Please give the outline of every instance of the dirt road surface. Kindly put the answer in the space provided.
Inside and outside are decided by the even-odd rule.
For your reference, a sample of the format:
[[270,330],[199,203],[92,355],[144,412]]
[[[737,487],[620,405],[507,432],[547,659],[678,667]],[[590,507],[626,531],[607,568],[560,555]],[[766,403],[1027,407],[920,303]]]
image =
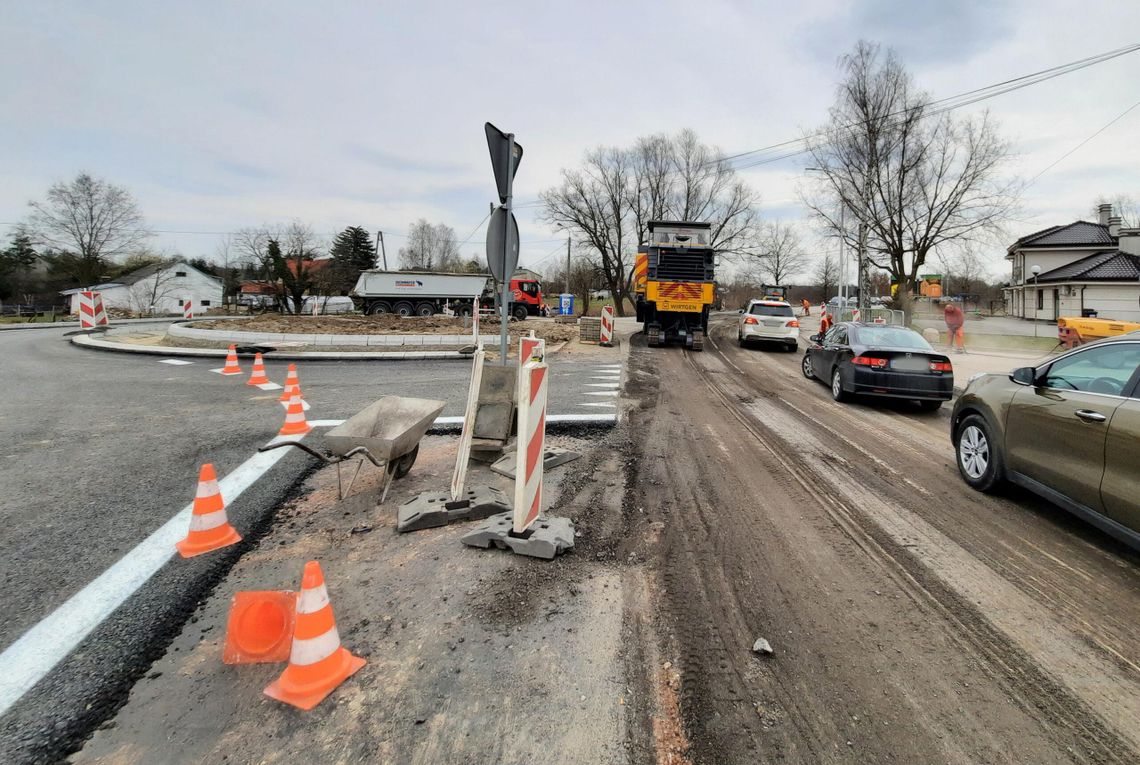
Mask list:
[[[573,553],[548,564],[458,547],[459,527],[395,536],[390,511],[377,511],[361,498],[335,502],[335,480],[327,470],[314,475],[303,498],[280,511],[276,529],[235,567],[116,717],[74,758],[74,762],[189,762],[594,763],[1136,763],[1140,752],[1140,557],[1046,503],[1016,491],[992,497],[971,492],[956,475],[945,412],[923,413],[908,404],[835,404],[822,384],[802,379],[798,354],[736,347],[733,325],[721,319],[703,353],[648,348],[635,336],[624,383],[625,421],[616,430],[573,442],[588,456],[564,468],[549,496],[551,511],[575,518],[581,535]],[[303,715],[260,697],[280,667],[224,667],[218,659],[226,605],[234,589],[295,587],[303,560],[322,558],[344,642],[370,662],[311,714]],[[439,483],[449,468],[451,442],[430,438],[409,480]],[[771,642],[771,656],[751,652],[758,636]]]

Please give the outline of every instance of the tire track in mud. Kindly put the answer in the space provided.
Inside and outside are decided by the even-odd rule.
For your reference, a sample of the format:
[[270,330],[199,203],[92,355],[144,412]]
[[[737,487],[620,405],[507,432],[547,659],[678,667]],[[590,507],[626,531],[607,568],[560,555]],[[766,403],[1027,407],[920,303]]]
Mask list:
[[[901,577],[913,595],[951,620],[969,637],[962,649],[980,648],[992,664],[990,675],[1001,680],[1022,708],[1031,713],[1042,714],[1065,733],[1055,737],[1057,745],[1067,746],[1092,762],[1133,762],[1137,751],[1103,723],[1102,717],[1116,719],[1118,731],[1131,715],[1129,666],[1122,667],[1125,676],[1116,678],[1115,689],[1101,696],[1096,683],[1082,684],[1086,701],[1091,695],[1102,715],[1097,714],[1039,667],[1033,658],[1011,644],[1009,637],[987,621],[956,591],[916,560],[912,546],[900,542],[876,525],[882,514],[874,519],[853,508],[883,502],[878,493],[865,495],[860,503],[828,486],[840,472],[844,482],[858,486],[868,475],[867,465],[858,466],[860,456],[882,462],[852,443],[846,459],[825,461],[812,446],[811,431],[831,432],[814,416],[801,417],[798,431],[789,426],[788,415],[771,408],[737,405],[754,394],[717,368],[724,361],[745,377],[752,378],[719,352],[699,361],[693,355],[686,356],[690,367],[699,374],[708,389],[770,450],[773,442],[783,444],[788,454],[799,454],[802,468],[786,460],[785,469],[797,476],[806,490],[822,491],[829,496],[830,511],[838,523],[849,531],[854,541],[863,536],[862,547]],[[1114,669],[1096,656],[1087,657],[1092,667],[1109,674]],[[891,476],[873,469],[882,482],[890,483]],[[1123,704],[1125,712],[1112,714],[1112,704]],[[1067,680],[1081,688],[1082,683],[1069,672]],[[776,405],[771,398],[763,399],[768,407]],[[1047,658],[1058,659],[1057,655],[1045,652]],[[1079,656],[1081,645],[1072,646]]]

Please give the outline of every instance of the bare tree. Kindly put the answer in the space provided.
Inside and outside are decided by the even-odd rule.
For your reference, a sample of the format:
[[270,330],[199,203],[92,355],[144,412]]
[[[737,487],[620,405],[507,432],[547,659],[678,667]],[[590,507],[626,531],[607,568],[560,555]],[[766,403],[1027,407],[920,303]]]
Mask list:
[[823,299],[827,301],[836,290],[839,280],[839,271],[837,259],[833,252],[825,252],[820,259],[816,267],[814,274],[815,283],[823,294]]
[[229,245],[234,250],[238,263],[256,266],[262,279],[271,280],[275,277],[275,266],[269,251],[269,242],[273,240],[280,240],[282,233],[266,225],[242,229],[233,234]]
[[159,303],[169,297],[174,296],[177,286],[174,272],[170,267],[176,262],[172,260],[164,261],[152,264],[153,271],[133,283],[128,289],[128,298],[131,310],[140,315],[154,312]]
[[980,294],[989,282],[990,274],[985,261],[977,249],[967,247],[948,252],[939,252],[937,259],[943,272],[943,289],[951,294]]
[[456,235],[454,229],[442,223],[433,225],[425,219],[421,219],[410,227],[406,245],[399,250],[400,266],[406,270],[416,270],[439,271],[458,270],[462,264]]
[[266,248],[273,263],[277,277],[291,301],[287,300],[283,301],[288,311],[295,314],[300,312],[305,294],[314,284],[316,274],[321,267],[315,264],[317,254],[327,249],[308,224],[295,220],[284,228],[279,239],[270,239]]
[[734,258],[743,265],[756,280],[782,285],[791,277],[802,273],[809,264],[809,259],[801,243],[799,232],[793,224],[776,220],[762,226],[754,244],[745,248]]
[[127,190],[85,173],[81,173],[70,183],[59,182],[50,187],[44,200],[28,202],[32,210],[27,225],[39,243],[60,251],[53,256],[56,270],[67,273],[81,284],[88,285],[98,281],[103,270],[118,256],[127,254],[140,247],[151,234],[145,227],[144,220],[133,197]]
[[806,138],[814,165],[821,171],[806,201],[825,226],[853,249],[865,248],[868,264],[888,272],[896,280],[907,312],[916,277],[930,253],[940,246],[975,242],[993,232],[1016,206],[1019,186],[1000,177],[1009,156],[1009,148],[986,113],[976,118],[956,118],[950,111],[933,108],[929,95],[918,89],[894,53],[862,41],[840,61],[844,74],[827,126]]
[[544,208],[542,216],[546,222],[569,231],[577,244],[597,253],[601,276],[614,297],[618,315],[624,315],[624,303],[630,292],[635,246],[648,240],[648,223],[652,220],[684,220],[712,222],[711,246],[723,252],[736,252],[742,249],[754,234],[758,195],[737,178],[735,170],[718,156],[720,151],[700,143],[693,131],[685,130],[675,136],[657,135],[640,138],[632,148],[597,148],[587,153],[581,169],[563,171],[563,183],[540,194]]

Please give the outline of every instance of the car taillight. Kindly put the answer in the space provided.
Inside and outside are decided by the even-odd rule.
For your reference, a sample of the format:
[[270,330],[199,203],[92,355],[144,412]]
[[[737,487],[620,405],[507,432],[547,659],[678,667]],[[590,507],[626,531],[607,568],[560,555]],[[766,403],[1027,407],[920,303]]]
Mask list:
[[933,372],[953,372],[952,363],[948,361],[942,362],[930,362],[930,370]]
[[746,316],[744,322],[745,324],[752,325],[758,325],[759,321],[753,316]]
[[852,363],[857,365],[868,366],[874,368],[885,368],[888,364],[888,360],[884,358],[857,356],[852,359]]
[[798,328],[801,324],[795,319],[790,320],[785,326],[788,327],[794,327]]

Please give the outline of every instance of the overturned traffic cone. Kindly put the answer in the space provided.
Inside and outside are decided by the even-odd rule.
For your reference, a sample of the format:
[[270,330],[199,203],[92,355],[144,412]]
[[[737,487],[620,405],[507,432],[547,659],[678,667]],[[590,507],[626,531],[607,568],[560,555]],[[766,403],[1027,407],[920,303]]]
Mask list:
[[279,677],[263,691],[267,696],[304,710],[312,709],[345,680],[365,665],[365,660],[355,656],[341,646],[333,612],[320,566],[317,561],[309,561],[305,566],[301,590],[296,609],[296,619],[288,666]]
[[285,421],[278,435],[281,436],[302,435],[308,433],[312,428],[307,422],[304,413],[304,408],[298,391],[291,396],[287,409]]
[[298,593],[290,591],[240,591],[234,594],[228,618],[222,661],[227,664],[262,663],[282,662],[289,659],[291,640],[294,630],[296,608]]
[[182,557],[188,558],[231,545],[240,541],[241,537],[227,519],[224,501],[221,495],[213,465],[208,463],[201,466],[197,491],[193,505],[188,534],[186,538],[175,544]]
[[224,375],[238,375],[243,373],[238,363],[238,359],[235,345],[231,344],[228,349],[228,353],[226,359],[225,364],[220,373]]
[[267,377],[261,352],[256,352],[255,358],[250,378],[248,379],[247,384],[253,386],[268,384],[271,382]]
[[292,394],[295,392],[300,396],[299,380],[296,369],[296,364],[290,362],[288,369],[283,392],[277,401],[287,403],[291,398]]

